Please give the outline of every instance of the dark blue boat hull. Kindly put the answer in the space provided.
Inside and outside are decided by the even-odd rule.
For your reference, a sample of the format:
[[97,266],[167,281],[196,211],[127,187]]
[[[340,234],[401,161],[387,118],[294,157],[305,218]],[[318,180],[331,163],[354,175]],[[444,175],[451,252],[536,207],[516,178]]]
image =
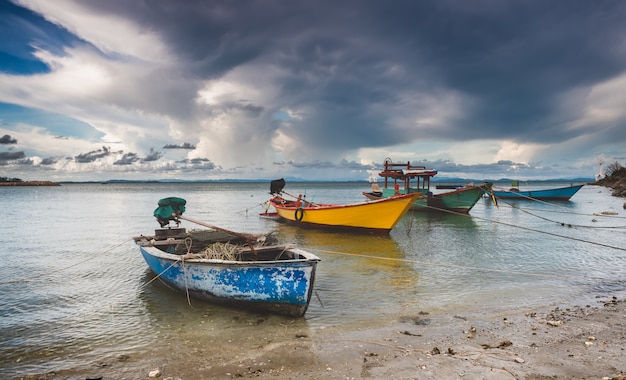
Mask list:
[[500,191],[494,190],[493,194],[496,198],[509,199],[528,199],[551,200],[568,200],[585,185],[575,185],[567,187],[549,189],[545,189],[526,191]]

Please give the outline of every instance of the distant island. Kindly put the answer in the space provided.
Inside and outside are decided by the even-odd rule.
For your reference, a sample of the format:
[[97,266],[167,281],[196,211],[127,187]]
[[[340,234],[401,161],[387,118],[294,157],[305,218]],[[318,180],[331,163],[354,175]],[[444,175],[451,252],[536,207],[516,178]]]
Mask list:
[[60,184],[55,182],[49,181],[24,181],[18,178],[14,178],[0,177],[0,186],[60,186]]
[[[626,197],[626,168],[617,162],[607,166],[607,173],[604,178],[589,184],[604,186],[611,188],[613,196],[622,197]],[[53,181],[25,181],[19,178],[0,177],[0,186],[61,186],[61,184]],[[136,180],[111,180],[97,183],[140,183],[195,182],[223,182],[214,180],[198,181],[166,180],[161,181],[155,180],[144,181]],[[258,182],[261,180],[231,180],[228,182]],[[301,179],[292,179],[292,182],[301,182]],[[447,179],[443,182],[454,182],[454,180]],[[66,183],[73,183],[72,180]]]

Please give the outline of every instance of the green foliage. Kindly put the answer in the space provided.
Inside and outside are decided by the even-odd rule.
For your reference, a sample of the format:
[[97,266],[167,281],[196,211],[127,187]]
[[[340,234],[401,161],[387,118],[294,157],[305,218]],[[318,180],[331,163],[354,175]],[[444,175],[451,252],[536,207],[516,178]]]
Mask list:
[[605,172],[606,176],[612,176],[613,174],[620,175],[622,176],[626,174],[626,168],[625,168],[617,161],[616,161],[608,165],[607,166]]
[[0,182],[22,182],[22,179],[16,178],[0,177]]

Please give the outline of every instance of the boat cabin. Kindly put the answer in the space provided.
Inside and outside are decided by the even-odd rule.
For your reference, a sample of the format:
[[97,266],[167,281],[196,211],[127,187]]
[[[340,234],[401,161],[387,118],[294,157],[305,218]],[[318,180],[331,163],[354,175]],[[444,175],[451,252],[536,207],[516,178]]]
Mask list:
[[426,195],[430,195],[430,179],[437,174],[437,170],[429,169],[423,166],[412,166],[410,162],[402,163],[394,163],[389,160],[385,160],[384,166],[384,170],[379,173],[379,176],[384,178],[383,198],[398,194],[406,194],[420,192]]

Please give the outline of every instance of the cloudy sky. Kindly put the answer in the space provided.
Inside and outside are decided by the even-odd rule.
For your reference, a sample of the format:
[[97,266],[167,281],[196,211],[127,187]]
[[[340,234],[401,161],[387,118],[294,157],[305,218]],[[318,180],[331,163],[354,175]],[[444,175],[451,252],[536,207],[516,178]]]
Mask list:
[[184,179],[269,179],[283,177],[336,180],[367,180],[387,158],[439,169],[439,177],[532,179],[594,177],[600,161],[626,163],[626,2],[619,0],[430,0],[418,1],[344,0],[173,1],[169,0],[0,0],[0,176],[29,180]]

